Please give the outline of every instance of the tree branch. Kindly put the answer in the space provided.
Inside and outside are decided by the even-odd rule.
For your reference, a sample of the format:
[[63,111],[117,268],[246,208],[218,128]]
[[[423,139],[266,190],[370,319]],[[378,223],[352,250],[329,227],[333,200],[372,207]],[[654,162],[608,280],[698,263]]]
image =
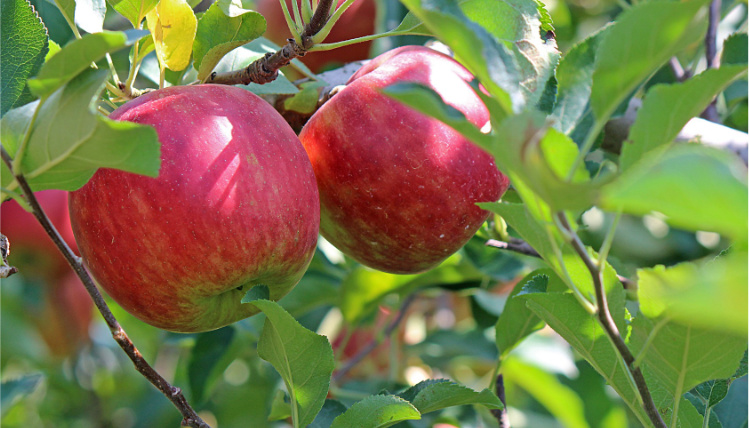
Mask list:
[[144,358],[115,318],[89,274],[82,264],[81,258],[76,256],[52,224],[40,205],[24,176],[12,169],[13,160],[4,147],[0,146],[2,159],[12,172],[32,210],[34,215],[81,280],[97,308],[103,317],[114,339],[132,361],[137,371],[145,377],[171,401],[183,416],[182,426],[187,426],[195,428],[210,428],[191,407],[179,388],[173,386],[160,375]]
[[415,300],[416,294],[410,294],[402,303],[398,313],[391,323],[386,328],[381,336],[377,336],[367,343],[367,345],[360,349],[358,353],[348,360],[347,360],[345,365],[332,376],[332,381],[337,382],[342,378],[354,367],[375,349],[379,346],[382,341],[382,338],[389,337],[405,317],[407,310],[414,300]]
[[507,411],[504,383],[502,374],[498,374],[496,378],[495,387],[496,393],[503,405],[503,409],[494,409],[490,410],[491,414],[498,420],[499,428],[511,428],[509,417]]
[[6,278],[18,272],[17,268],[13,267],[8,264],[7,259],[10,253],[10,244],[6,236],[0,233],[0,254],[2,265],[0,265],[0,278]]
[[645,411],[653,424],[658,428],[666,428],[666,425],[657,409],[640,368],[634,365],[635,358],[624,341],[610,313],[607,302],[607,298],[603,282],[603,272],[593,260],[590,255],[563,213],[559,213],[557,216],[562,226],[571,238],[571,243],[575,251],[583,261],[592,276],[595,290],[597,306],[597,315],[602,326],[626,364],[633,378],[642,400]]
[[[708,27],[705,39],[705,52],[707,68],[715,68],[718,66],[717,43],[717,32],[721,16],[721,0],[712,0],[709,9]],[[702,117],[712,122],[720,123],[720,117],[717,111],[717,100],[713,99],[709,106],[703,112]]]
[[334,0],[320,0],[310,21],[301,35],[301,45],[293,38],[288,39],[287,44],[275,53],[268,53],[263,57],[255,61],[243,69],[222,73],[213,72],[204,83],[225,84],[229,85],[254,83],[261,84],[269,83],[277,78],[279,69],[287,65],[295,58],[304,56],[313,45],[311,38],[320,31],[328,21]]

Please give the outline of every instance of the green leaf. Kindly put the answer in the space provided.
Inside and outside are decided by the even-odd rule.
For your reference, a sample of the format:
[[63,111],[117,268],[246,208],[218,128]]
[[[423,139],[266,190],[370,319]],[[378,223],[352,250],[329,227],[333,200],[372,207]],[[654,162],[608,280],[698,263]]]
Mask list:
[[431,412],[454,406],[475,404],[484,406],[490,409],[503,409],[502,403],[499,399],[492,391],[485,389],[480,392],[475,391],[462,385],[444,379],[423,381],[400,394],[400,397],[409,401],[415,406],[422,415]]
[[[108,76],[107,69],[88,69],[56,91],[40,107],[38,102],[11,111],[0,121],[0,138],[11,157],[15,157],[27,127],[38,107],[39,111],[34,122],[28,142],[21,161],[21,169],[32,188],[36,191],[46,189],[76,190],[85,184],[98,168],[107,167],[150,176],[157,176],[160,164],[160,147],[156,133],[153,128],[129,122],[112,121],[95,112],[95,104]],[[2,186],[11,190],[18,188],[6,167],[2,164]]]
[[623,146],[620,159],[620,167],[623,172],[642,158],[647,153],[671,143],[680,131],[691,118],[698,116],[708,106],[715,96],[721,92],[733,81],[746,72],[747,64],[742,66],[724,66],[719,69],[710,69],[683,83],[668,85],[658,85],[650,89],[639,111],[636,119],[630,130],[628,140]]
[[321,410],[316,417],[314,421],[310,424],[308,428],[330,428],[334,419],[344,413],[347,409],[342,403],[336,400],[326,399],[324,404]]
[[266,26],[264,17],[259,13],[249,10],[236,16],[227,16],[218,3],[214,3],[201,17],[198,23],[197,31],[193,45],[194,66],[198,73],[198,80],[205,80],[224,55],[238,47],[243,45],[259,37],[265,32]]
[[199,334],[195,345],[191,352],[187,370],[193,400],[201,404],[205,398],[205,394],[208,389],[217,376],[224,372],[216,369],[220,361],[225,355],[231,344],[235,334],[235,328],[228,326],[215,331]]
[[[213,71],[218,73],[236,70],[243,68],[250,64],[255,60],[262,57],[269,52],[274,52],[279,48],[264,38],[258,38],[253,41],[224,55],[215,67]],[[295,94],[300,90],[292,83],[280,72],[278,78],[272,82],[262,85],[254,83],[244,86],[248,90],[256,94]]]
[[590,100],[596,54],[608,27],[604,27],[570,49],[560,61],[556,71],[556,76],[558,87],[557,100],[551,116],[554,121],[553,126],[564,134],[572,136],[574,131],[579,128],[583,128],[585,121],[591,118]]
[[66,23],[74,22],[76,4],[75,0],[50,0],[58,9],[63,16]]
[[2,0],[2,14],[0,18],[0,38],[2,42],[2,48],[0,52],[0,67],[2,71],[0,75],[0,117],[13,107],[24,94],[20,104],[29,103],[33,98],[26,90],[26,83],[28,78],[35,75],[43,63],[48,50],[47,31],[43,23],[33,7],[27,0]]
[[530,364],[525,363],[516,357],[512,357],[502,363],[501,370],[505,380],[517,385],[529,393],[533,398],[544,406],[554,418],[566,427],[573,428],[585,428],[590,427],[585,419],[584,404],[581,398],[569,387],[561,383],[553,374]]
[[695,144],[671,146],[661,157],[644,159],[623,174],[615,181],[604,188],[601,207],[614,211],[621,209],[625,213],[643,215],[656,211],[666,215],[668,223],[680,228],[718,232],[739,240],[747,240],[747,189],[745,169],[736,156],[731,153]]
[[[630,380],[629,374],[621,361],[617,351],[606,334],[597,317],[586,312],[570,293],[546,292],[525,295],[528,307],[560,335],[605,378],[607,382],[619,395],[635,414],[643,425],[648,426],[649,420],[639,401],[638,391]],[[621,332],[627,332],[623,323],[625,296],[620,284],[608,294],[609,309]]]
[[[129,38],[125,32],[112,32],[106,31],[98,33],[85,35],[80,39],[75,40],[61,49],[58,53],[51,57],[42,67],[38,75],[33,79],[29,80],[28,84],[32,93],[44,99],[92,65],[91,63],[97,61],[107,53],[116,51],[134,42],[135,38]],[[145,33],[139,31],[135,36],[141,36]]]
[[496,39],[512,48],[521,74],[521,85],[527,90],[525,105],[530,106],[537,104],[543,93],[546,83],[553,75],[560,56],[555,39],[546,36],[546,32],[553,29],[550,18],[542,3],[528,0],[467,0],[461,2],[460,6],[466,17],[489,31]]
[[364,428],[386,428],[402,421],[421,419],[421,414],[411,403],[396,396],[390,395],[373,395],[352,405],[346,412],[334,419],[331,428],[347,428],[351,427]]
[[697,394],[705,400],[707,407],[712,407],[716,405],[725,398],[728,392],[729,384],[729,379],[718,379],[716,380],[709,380],[695,387],[694,390]]
[[466,17],[455,0],[404,0],[403,4],[418,18],[422,21],[429,30],[452,49],[456,56],[481,82],[490,94],[494,96],[506,112],[519,111],[524,107],[526,96],[525,90],[521,83],[521,74],[518,63],[508,49],[486,30]]
[[681,2],[643,2],[623,12],[612,27],[607,30],[596,57],[596,68],[594,72],[591,99],[592,108],[599,121],[607,119],[632,91],[667,61],[689,45],[702,39],[707,27],[707,12],[705,8],[706,0],[692,0]]
[[148,13],[158,4],[159,0],[107,0],[110,5],[119,13],[131,22],[134,28],[140,28],[140,24]]
[[542,328],[544,324],[526,305],[524,299],[515,297],[527,288],[537,289],[542,285],[545,292],[549,279],[548,270],[535,270],[527,275],[520,281],[516,285],[510,294],[504,308],[497,321],[495,329],[496,342],[500,355],[500,359],[506,357],[509,352],[530,334]]
[[669,267],[659,266],[638,271],[638,292],[641,311],[650,318],[665,316],[681,323],[688,323],[695,326],[733,334],[743,337],[747,336],[747,319],[749,315],[747,304],[749,297],[747,290],[749,279],[747,272],[747,252],[736,252],[707,261],[684,263]]
[[75,5],[75,13],[74,20],[76,25],[88,33],[95,33],[103,31],[103,26],[106,13],[107,5],[105,0],[76,0]]
[[329,388],[331,375],[335,366],[332,347],[326,338],[304,328],[275,302],[267,300],[257,300],[247,303],[254,305],[267,316],[258,345],[258,354],[272,365],[279,373],[284,381],[291,400],[293,418],[295,426],[306,426],[312,422],[322,407]]
[[43,378],[42,374],[29,374],[18,378],[4,381],[0,385],[0,406],[3,415],[19,400],[35,391],[41,382]]
[[269,300],[270,292],[268,287],[264,285],[255,285],[247,291],[244,297],[242,298],[241,303],[249,303],[255,300]]
[[658,383],[668,394],[673,403],[679,402],[682,395],[706,380],[728,378],[734,373],[746,349],[746,338],[719,334],[712,330],[706,330],[687,325],[683,325],[663,319],[655,321],[639,315],[633,320],[630,345],[633,352],[647,376]]
[[724,41],[721,56],[721,65],[724,66],[731,64],[741,65],[745,66],[749,60],[749,45],[747,33],[736,33],[732,34]]
[[269,414],[267,418],[268,421],[272,421],[285,420],[291,417],[291,406],[287,394],[281,390],[277,390],[272,402],[271,409]]
[[305,114],[311,114],[315,112],[318,106],[320,93],[318,90],[326,85],[324,83],[317,81],[302,82],[300,86],[301,90],[297,94],[284,100],[284,108],[287,110],[294,111]]
[[387,87],[382,90],[384,94],[405,104],[424,114],[435,118],[451,127],[473,142],[485,147],[490,145],[490,138],[487,134],[483,134],[477,127],[467,120],[463,113],[443,101],[439,94],[427,86],[417,83],[397,83]]

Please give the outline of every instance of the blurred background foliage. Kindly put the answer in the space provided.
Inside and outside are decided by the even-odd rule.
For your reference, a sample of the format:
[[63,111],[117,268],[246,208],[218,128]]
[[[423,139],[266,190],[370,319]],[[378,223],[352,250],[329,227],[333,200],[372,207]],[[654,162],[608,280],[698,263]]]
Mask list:
[[[494,323],[514,285],[527,273],[543,265],[535,258],[505,252],[483,245],[501,227],[490,222],[466,247],[435,270],[415,277],[400,277],[363,269],[323,241],[306,276],[281,304],[307,328],[328,336],[333,344],[338,370],[329,395],[347,404],[382,390],[395,391],[428,378],[450,378],[478,390],[489,386],[498,354],[494,339]],[[22,272],[2,281],[0,305],[0,369],[2,373],[2,427],[118,428],[179,426],[181,416],[163,396],[135,371],[130,362],[117,346],[98,314],[79,302],[88,298],[69,274],[38,275],[47,268],[34,256],[14,247],[10,259]],[[286,425],[282,407],[273,405],[284,399],[280,377],[255,351],[264,317],[259,315],[214,332],[187,335],[164,332],[138,321],[110,301],[111,309],[145,357],[172,383],[181,387],[200,415],[214,427],[273,427]],[[514,427],[635,427],[639,425],[605,381],[558,336],[546,327],[523,342],[503,364],[510,418]],[[621,275],[632,275],[639,266],[669,265],[720,253],[727,245],[718,234],[674,230],[657,216],[621,217],[609,259]],[[626,0],[547,0],[545,4],[553,19],[557,42],[562,53],[615,17],[627,5]],[[430,414],[421,421],[399,424],[414,427],[493,426],[494,419],[485,409],[464,406]],[[727,397],[713,410],[725,428],[747,427],[747,379],[745,375],[731,384]],[[740,80],[725,92],[719,109],[727,125],[747,131],[746,80]],[[32,1],[49,30],[50,38],[61,46],[73,38],[72,32],[54,4],[43,0]],[[582,214],[582,238],[598,249],[612,217],[594,208]],[[747,28],[747,1],[725,1],[718,40],[739,28]],[[382,31],[396,27],[406,12],[398,0],[378,0],[377,28]],[[373,46],[371,56],[400,45],[425,42],[425,38],[399,37],[378,40]],[[126,27],[116,14],[107,17],[106,28]],[[675,80],[668,68],[655,75],[653,82]],[[350,364],[372,342],[379,345],[355,365]],[[127,51],[114,55],[115,64],[127,64]],[[400,311],[406,311],[401,322],[386,335]],[[3,222],[3,232],[8,234],[15,224]]]

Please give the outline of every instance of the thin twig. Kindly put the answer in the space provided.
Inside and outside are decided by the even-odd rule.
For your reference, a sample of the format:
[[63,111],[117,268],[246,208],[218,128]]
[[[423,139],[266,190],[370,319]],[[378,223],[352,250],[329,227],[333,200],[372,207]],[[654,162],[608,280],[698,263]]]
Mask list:
[[301,45],[293,38],[288,39],[287,44],[275,53],[268,53],[241,70],[220,73],[214,72],[207,78],[205,83],[224,84],[230,85],[241,84],[246,85],[252,83],[263,84],[271,82],[277,78],[279,69],[287,65],[295,58],[304,56],[308,50],[313,46],[312,37],[323,28],[329,17],[333,0],[320,0],[310,21],[306,26],[301,36]]
[[640,368],[634,365],[635,358],[624,341],[610,313],[607,302],[607,298],[603,283],[603,271],[591,257],[584,245],[570,225],[565,215],[561,212],[557,217],[566,231],[571,237],[571,244],[584,263],[591,274],[593,281],[598,309],[597,314],[600,322],[609,337],[626,364],[633,378],[643,402],[644,409],[653,424],[658,428],[666,428],[666,425],[657,409]]
[[[716,68],[718,65],[717,42],[717,32],[721,16],[721,0],[712,0],[709,9],[708,27],[705,39],[705,52],[707,68]],[[713,100],[703,113],[702,117],[713,122],[720,123],[720,117],[717,111],[717,99]]]
[[496,378],[495,387],[496,393],[503,405],[502,409],[493,409],[490,411],[494,417],[498,420],[499,428],[509,428],[511,427],[507,410],[505,393],[505,389],[502,374],[498,374]]
[[[526,242],[521,239],[511,238],[509,242],[490,239],[484,244],[494,248],[511,251],[520,254],[538,258],[542,258],[538,252]],[[637,285],[635,281],[620,275],[616,275],[625,289],[630,290],[636,289]]]
[[17,173],[12,168],[13,161],[5,148],[0,146],[2,159],[13,173],[27,201],[31,207],[34,215],[66,259],[83,283],[97,308],[102,315],[114,339],[132,361],[136,369],[171,401],[183,416],[182,425],[197,428],[211,428],[208,424],[202,420],[189,404],[179,388],[173,386],[160,375],[144,358],[115,318],[89,274],[84,267],[80,258],[76,256],[52,224],[36,198],[23,175]]
[[387,327],[381,336],[377,336],[368,342],[365,346],[360,349],[358,353],[348,360],[345,365],[332,376],[333,382],[337,382],[342,378],[354,367],[375,349],[377,348],[385,337],[389,337],[398,326],[404,318],[408,308],[415,299],[416,295],[411,293],[402,303],[398,313],[391,323]]

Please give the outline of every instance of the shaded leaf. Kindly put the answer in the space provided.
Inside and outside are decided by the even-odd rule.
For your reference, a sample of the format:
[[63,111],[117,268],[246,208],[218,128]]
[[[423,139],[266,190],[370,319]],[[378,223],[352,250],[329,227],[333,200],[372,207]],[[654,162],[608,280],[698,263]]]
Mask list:
[[336,400],[326,399],[324,404],[321,410],[316,417],[314,421],[310,424],[308,428],[327,428],[331,427],[333,420],[342,414],[347,410],[346,406]]
[[264,313],[266,318],[258,345],[258,354],[277,370],[283,379],[290,397],[292,418],[297,426],[306,426],[312,422],[322,407],[328,391],[331,376],[335,365],[331,345],[326,338],[304,328],[275,302],[267,300],[256,300],[246,304],[254,305]]
[[4,416],[7,410],[11,408],[14,403],[35,391],[43,379],[43,374],[29,374],[18,378],[4,381],[0,385],[0,407]]
[[745,66],[749,60],[749,45],[747,33],[736,33],[732,34],[724,41],[721,56],[721,60],[720,62],[723,66],[731,64],[735,64]]
[[228,349],[235,335],[235,329],[229,326],[214,331],[199,334],[195,345],[191,352],[187,370],[191,390],[194,400],[199,403],[203,402],[206,392],[216,377],[223,372],[215,370],[220,361]]
[[80,39],[74,40],[45,62],[36,78],[27,81],[32,93],[42,98],[46,98],[76,76],[91,66],[91,63],[100,59],[107,53],[116,51],[135,42],[147,32],[136,30],[129,32],[111,32],[107,31],[85,35]]
[[661,157],[644,159],[603,189],[602,206],[612,211],[621,210],[628,214],[644,215],[656,210],[665,215],[669,224],[685,229],[714,231],[744,241],[747,236],[747,189],[745,169],[734,155],[721,150],[694,144],[672,146]]
[[689,45],[702,39],[708,24],[705,6],[707,0],[692,0],[681,2],[643,2],[623,12],[612,27],[607,30],[596,55],[596,68],[594,72],[591,99],[592,108],[598,120],[606,120],[632,91],[673,56],[684,49]]
[[[14,106],[25,91],[27,79],[35,75],[42,65],[49,49],[48,44],[47,30],[33,7],[27,0],[2,0],[2,14],[0,18],[0,38],[2,42],[2,48],[0,52],[0,67],[2,71],[0,75],[0,117]],[[30,102],[33,98],[27,93],[20,104]]]
[[411,420],[417,420],[421,418],[419,411],[409,402],[393,395],[373,395],[358,402],[353,405],[344,413],[334,419],[331,428],[348,428],[352,427],[363,428],[383,428],[391,426],[402,421]]
[[[11,157],[15,157],[21,141],[35,110],[39,110],[21,161],[21,169],[34,191],[53,188],[73,191],[84,185],[99,167],[108,167],[156,177],[160,164],[160,147],[156,133],[153,128],[129,122],[112,121],[95,112],[95,102],[108,76],[107,70],[88,69],[51,95],[41,106],[36,102],[10,112],[0,121],[0,136]],[[2,186],[12,190],[18,187],[3,163],[2,167]]]
[[208,77],[215,66],[227,53],[259,37],[265,32],[266,26],[264,17],[258,13],[247,9],[241,14],[231,17],[226,15],[218,3],[214,3],[201,17],[198,24],[193,47],[194,66],[198,73],[198,79],[203,80]]
[[555,121],[553,126],[564,134],[572,136],[577,127],[583,127],[587,120],[591,119],[590,99],[596,55],[600,44],[608,27],[603,28],[570,49],[560,61],[556,71],[557,87],[557,100],[551,116]]
[[268,287],[264,285],[255,285],[247,291],[244,297],[242,298],[241,303],[249,303],[255,300],[269,300],[270,292]]
[[497,321],[495,329],[496,342],[500,355],[500,360],[504,357],[527,336],[543,327],[544,323],[527,307],[524,300],[515,297],[524,292],[545,292],[549,278],[548,274],[543,274],[544,270],[535,270],[527,275],[520,281],[516,285],[510,294],[504,308]]
[[432,1],[414,0],[404,0],[403,4],[432,32],[439,35],[440,40],[451,48],[457,57],[482,83],[490,94],[494,96],[506,112],[518,111],[524,107],[526,95],[521,84],[521,75],[518,64],[510,51],[485,29],[467,18],[455,0],[436,0]]
[[670,85],[658,85],[650,89],[644,101],[630,130],[628,141],[623,145],[620,160],[620,167],[622,171],[630,167],[643,157],[647,153],[671,143],[681,130],[691,118],[698,116],[708,106],[715,96],[725,89],[730,83],[746,72],[747,68],[745,63],[743,66],[724,66],[719,69],[710,69],[683,83],[678,83]]
[[398,395],[411,402],[418,410],[422,415],[431,412],[454,406],[474,404],[485,406],[490,409],[502,409],[503,405],[497,396],[491,391],[487,389],[478,392],[459,384],[444,379],[423,381]]
[[193,44],[196,34],[197,20],[189,4],[184,0],[160,0],[157,6],[146,14],[147,25],[152,35],[156,53],[162,68],[166,67],[171,70],[178,71],[185,69],[189,64]]

